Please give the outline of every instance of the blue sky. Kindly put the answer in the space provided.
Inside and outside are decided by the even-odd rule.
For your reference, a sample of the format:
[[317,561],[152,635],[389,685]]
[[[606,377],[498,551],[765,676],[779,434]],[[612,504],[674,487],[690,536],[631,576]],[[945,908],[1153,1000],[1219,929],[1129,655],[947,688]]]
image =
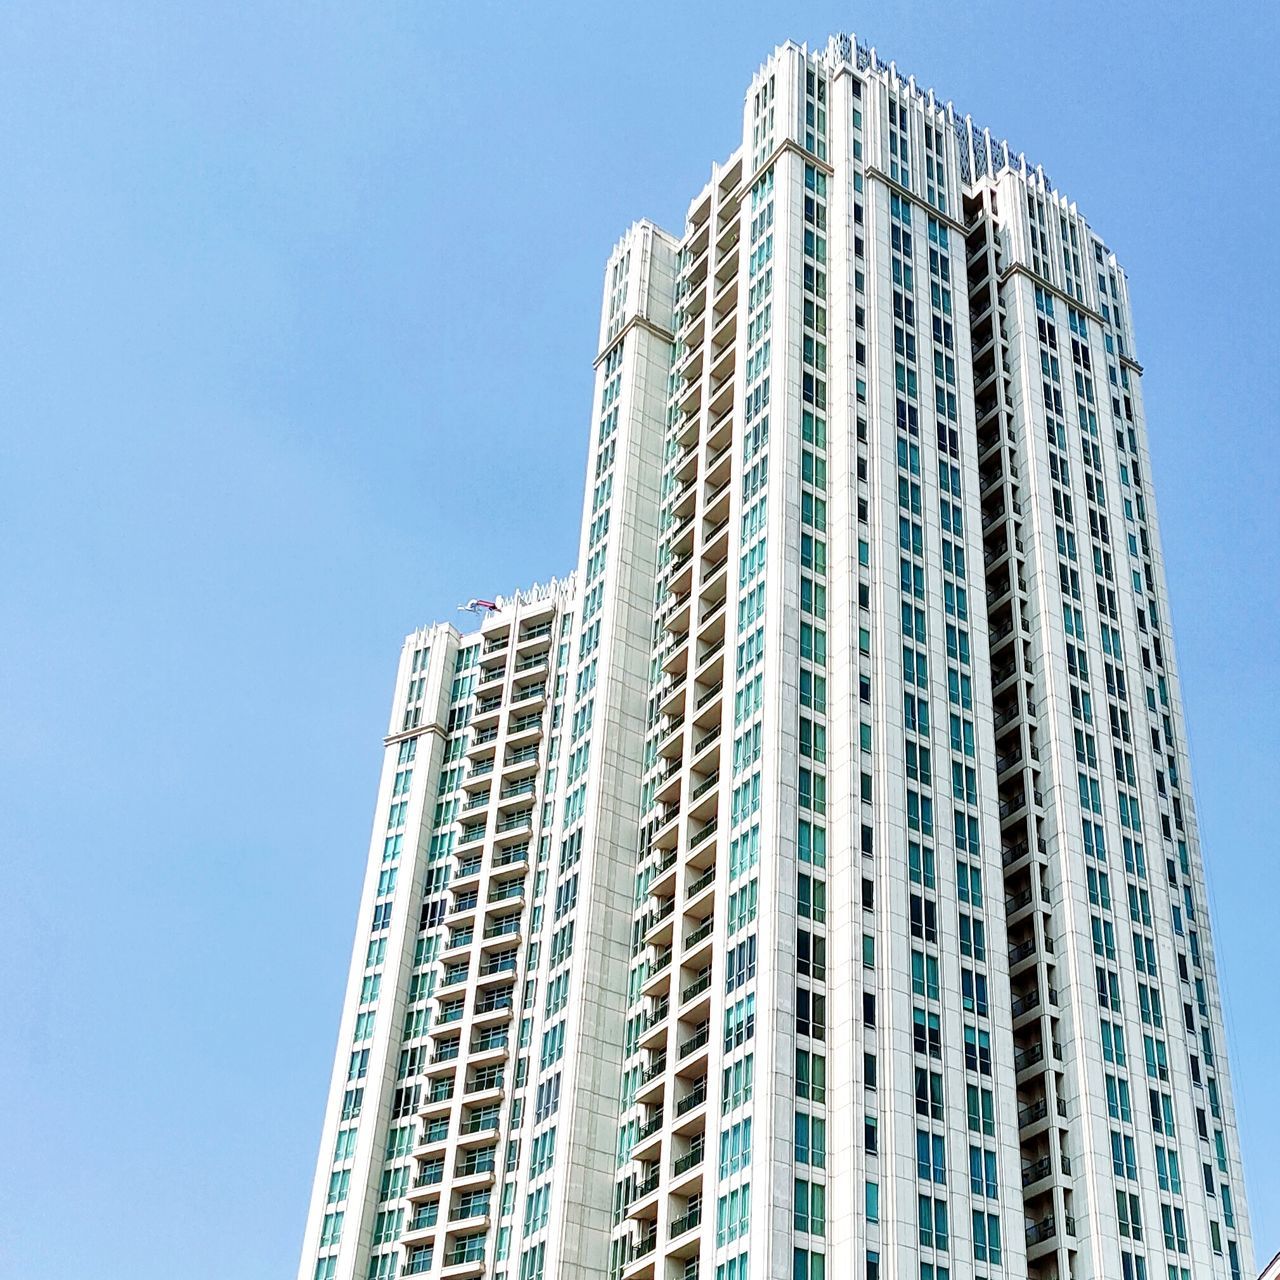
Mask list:
[[748,77],[774,43],[850,27],[1041,162],[1119,253],[1130,273],[1210,875],[1259,1255],[1280,1249],[1280,1098],[1277,1094],[1280,865],[1262,761],[1277,758],[1275,335],[1260,306],[1277,292],[1277,238],[1264,230],[1274,199],[1277,114],[1268,99],[1280,33],[1273,5],[1241,2],[1213,14],[1180,4],[966,5],[788,6],[609,6],[97,4],[11,3],[0,12],[0,537],[0,849],[0,963],[7,1088],[0,1184],[0,1272],[40,1280],[97,1269],[142,1280],[277,1280],[295,1268],[336,1027],[395,659],[403,633],[465,601],[568,569],[574,556],[602,263],[621,230],[641,215],[675,228],[712,162],[733,149]]

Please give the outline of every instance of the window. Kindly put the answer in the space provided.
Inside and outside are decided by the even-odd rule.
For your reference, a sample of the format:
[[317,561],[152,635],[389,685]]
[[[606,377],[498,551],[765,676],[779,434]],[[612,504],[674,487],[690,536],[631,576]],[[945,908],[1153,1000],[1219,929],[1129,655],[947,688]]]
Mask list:
[[998,1215],[974,1211],[972,1216],[973,1228],[974,1254],[975,1260],[989,1262],[994,1265],[999,1265],[1002,1260],[1001,1234]]
[[[826,1280],[825,1256],[815,1251],[799,1248],[795,1248],[793,1254],[793,1280]],[[731,1274],[738,1280],[746,1280],[746,1254],[736,1261],[743,1263],[740,1277],[735,1273],[726,1272],[724,1264],[717,1268],[716,1276],[717,1280],[730,1280]]]
[[934,1135],[924,1130],[918,1130],[916,1136],[917,1158],[917,1176],[922,1181],[932,1181],[945,1185],[946,1179],[945,1138],[940,1135]]
[[794,1183],[794,1204],[793,1223],[795,1230],[821,1234],[825,1231],[825,1185],[797,1178]]
[[[795,1119],[795,1156],[797,1163],[809,1164],[816,1168],[825,1168],[825,1119],[797,1111]],[[748,1142],[750,1130],[748,1121]]]
[[997,1165],[996,1153],[980,1147],[970,1146],[970,1181],[971,1191],[975,1196],[998,1197]]
[[798,1098],[820,1103],[825,1102],[825,1056],[801,1048],[796,1053],[796,1094]]
[[921,1194],[918,1198],[918,1220],[919,1244],[924,1247],[945,1251],[949,1249],[949,1237],[946,1201]]

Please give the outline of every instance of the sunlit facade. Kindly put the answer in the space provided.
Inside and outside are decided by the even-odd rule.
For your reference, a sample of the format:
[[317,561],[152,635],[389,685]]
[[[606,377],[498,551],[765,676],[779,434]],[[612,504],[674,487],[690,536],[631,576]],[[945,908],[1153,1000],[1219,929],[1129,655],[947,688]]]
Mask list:
[[1254,1274],[1246,1208],[1126,278],[1110,250],[1039,169],[848,36],[814,50],[787,43],[758,70],[745,96],[742,143],[694,198],[679,237],[638,222],[607,263],[579,561],[570,578],[495,601],[469,635],[443,623],[409,637],[403,649],[300,1280],[379,1280],[384,1277],[877,1280],[1241,1280]]

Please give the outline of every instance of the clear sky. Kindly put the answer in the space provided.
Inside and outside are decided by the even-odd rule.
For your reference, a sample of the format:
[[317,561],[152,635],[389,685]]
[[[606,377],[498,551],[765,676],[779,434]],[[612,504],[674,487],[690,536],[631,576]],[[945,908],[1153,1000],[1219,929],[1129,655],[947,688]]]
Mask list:
[[0,1274],[34,1280],[87,1273],[143,1280],[279,1280],[295,1269],[337,1025],[395,662],[403,634],[458,604],[568,569],[574,558],[603,261],[620,232],[639,215],[678,230],[688,199],[738,140],[742,91],[773,44],[850,28],[1041,162],[1129,268],[1210,875],[1259,1255],[1280,1249],[1280,939],[1275,818],[1277,606],[1276,326],[1262,306],[1277,296],[1275,64],[1280,48],[1276,6],[1249,0],[1207,9],[1170,3],[778,5],[633,5],[57,3],[16,1],[0,9],[0,954],[6,1097],[0,1177]]

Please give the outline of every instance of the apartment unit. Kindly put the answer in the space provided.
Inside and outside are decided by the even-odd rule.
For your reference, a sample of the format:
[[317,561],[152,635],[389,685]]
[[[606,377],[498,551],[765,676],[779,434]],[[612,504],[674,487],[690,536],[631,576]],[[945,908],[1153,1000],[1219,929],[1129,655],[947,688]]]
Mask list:
[[568,579],[495,601],[470,635],[442,624],[408,637],[400,667],[300,1280],[371,1280],[400,1275],[713,1280],[863,1280],[1243,1280],[1253,1262],[1126,277],[1112,252],[1040,169],[849,36],[822,47],[780,46],[756,73],[745,96],[742,143],[694,198],[679,237],[637,222],[607,262],[578,566]]

